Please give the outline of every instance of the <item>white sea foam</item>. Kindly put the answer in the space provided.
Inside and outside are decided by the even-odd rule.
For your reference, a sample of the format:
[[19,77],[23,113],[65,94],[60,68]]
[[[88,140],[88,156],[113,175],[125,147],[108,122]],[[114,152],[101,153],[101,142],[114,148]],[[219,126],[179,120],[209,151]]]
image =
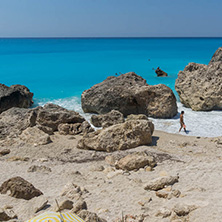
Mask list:
[[[185,113],[184,117],[184,121],[186,125],[188,133],[184,133],[182,129],[180,133],[178,131],[180,127],[179,118],[179,114],[175,117],[171,119],[160,119],[148,118],[153,121],[156,130],[159,130],[167,132],[191,136],[212,137],[222,136],[222,111],[198,112],[193,111],[189,108],[185,108],[179,101],[178,104],[178,110],[180,113],[183,109]],[[47,99],[36,101],[35,102],[36,105],[43,105],[50,102],[61,106],[65,108],[70,110],[74,110],[80,113],[85,119],[89,121],[92,114],[84,113],[81,107],[81,101],[79,97],[72,97],[68,98],[51,100]]]

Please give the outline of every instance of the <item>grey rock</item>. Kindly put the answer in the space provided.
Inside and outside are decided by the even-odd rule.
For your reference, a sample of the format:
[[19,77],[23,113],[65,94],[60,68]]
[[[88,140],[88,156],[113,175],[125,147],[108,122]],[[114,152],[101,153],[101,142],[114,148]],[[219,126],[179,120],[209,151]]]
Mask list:
[[181,103],[195,111],[199,111],[222,110],[222,48],[219,48],[215,53],[212,58],[208,65],[199,64],[195,63],[190,63],[186,66],[184,70],[179,72],[178,77],[176,81],[175,88],[179,95]]
[[124,117],[122,113],[116,110],[113,110],[108,113],[99,115],[92,115],[91,119],[91,123],[96,127],[101,127],[105,128],[119,123],[123,123],[124,121]]
[[109,77],[101,83],[95,85],[89,89],[83,92],[81,98],[81,102],[84,112],[88,112],[102,114],[108,113],[112,110],[117,110],[121,112],[124,116],[131,114],[144,114],[152,117],[161,118],[170,118],[176,115],[177,113],[176,97],[175,96],[170,88],[162,84],[157,85],[153,86],[148,85],[144,79],[136,74],[132,72],[124,74],[117,77]]
[[118,150],[124,150],[137,147],[137,146],[151,144],[152,142],[152,137],[154,126],[152,122],[147,120],[130,120],[132,121],[127,121],[121,124],[117,124],[101,130],[85,135],[77,144],[77,148],[84,149],[112,152]]
[[179,176],[166,176],[158,178],[157,178],[151,181],[144,186],[144,189],[147,190],[152,190],[156,191],[161,189],[165,187],[166,186],[172,185],[177,182],[178,182],[179,178]]
[[13,85],[9,87],[3,84],[0,84],[0,113],[13,107],[27,108],[31,106],[33,103],[32,99],[33,95],[28,88],[22,85]]
[[34,110],[22,108],[13,107],[13,108],[7,110],[0,114],[0,138],[4,139],[4,138],[8,137],[13,138],[18,137],[22,132],[24,130],[29,127],[31,127],[35,125],[37,114]]
[[37,118],[36,122],[37,124],[51,128],[52,128],[53,131],[57,131],[58,129],[59,124],[64,123],[73,123],[71,124],[77,123],[81,123],[85,121],[85,119],[81,116],[77,112],[68,110],[57,105],[53,104],[46,104],[46,105],[38,110]]

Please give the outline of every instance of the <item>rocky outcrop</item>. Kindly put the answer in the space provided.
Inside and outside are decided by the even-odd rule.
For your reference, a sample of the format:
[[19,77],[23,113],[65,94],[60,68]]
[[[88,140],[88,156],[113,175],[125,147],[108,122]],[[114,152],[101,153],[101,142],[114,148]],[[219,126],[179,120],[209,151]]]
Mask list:
[[89,89],[83,92],[81,98],[82,107],[84,112],[88,112],[102,114],[108,113],[112,110],[117,110],[121,112],[125,116],[132,114],[144,114],[152,117],[161,118],[171,118],[177,114],[177,109],[176,100],[175,96],[170,88],[162,84],[151,86],[147,84],[145,79],[132,72],[124,74],[117,77],[109,77],[101,83],[95,85]]
[[34,110],[14,107],[0,114],[0,139],[3,139],[7,137],[18,137],[22,132],[24,130],[35,125],[37,114]]
[[124,150],[137,147],[137,146],[150,144],[152,141],[152,137],[154,126],[152,122],[148,120],[130,120],[121,124],[117,124],[101,130],[85,135],[78,143],[77,148],[84,149],[112,152],[118,150]]
[[115,124],[122,123],[124,122],[124,118],[123,114],[116,110],[112,110],[112,111],[106,114],[98,115],[92,115],[91,119],[91,123],[96,127],[101,127],[105,128]]
[[85,122],[72,124],[65,123],[59,124],[58,129],[59,133],[62,135],[75,135],[79,134],[83,133],[81,134],[86,134],[94,131],[94,130],[91,126],[87,121],[83,121]]
[[133,170],[137,170],[141,168],[144,168],[145,166],[149,166],[153,167],[157,164],[152,156],[148,156],[145,152],[139,152],[137,153],[130,154],[126,156],[125,157],[120,159],[115,166],[118,170],[119,169],[130,171]]
[[0,113],[13,107],[27,108],[31,106],[33,103],[32,99],[33,95],[28,88],[22,85],[13,85],[9,87],[3,84],[0,84]]
[[162,77],[167,76],[169,75],[158,67],[155,71],[155,73],[156,73],[158,77]]
[[93,130],[88,122],[81,116],[77,112],[68,110],[61,107],[57,105],[52,104],[48,104],[43,107],[37,107],[33,109],[29,109],[21,108],[14,107],[1,113],[0,116],[0,139],[4,139],[7,137],[11,138],[15,138],[22,134],[23,131],[26,130],[20,138],[27,141],[34,143],[41,144],[47,144],[50,140],[49,136],[45,134],[53,134],[53,132],[58,130],[59,124],[79,124],[77,128],[79,132],[90,132]]
[[36,122],[37,124],[48,127],[53,129],[53,131],[57,131],[58,129],[59,124],[64,123],[81,123],[85,121],[85,119],[81,116],[77,112],[68,110],[57,105],[53,104],[47,104],[43,107],[39,108],[37,117]]
[[189,63],[184,70],[179,72],[178,77],[176,81],[175,88],[179,95],[181,103],[195,111],[199,111],[222,110],[222,48],[219,48],[215,53],[212,58],[209,64],[207,65],[193,63]]
[[0,188],[0,192],[1,194],[5,194],[9,192],[8,191],[10,192],[10,196],[17,198],[28,200],[33,199],[31,198],[39,196],[43,194],[40,190],[36,189],[32,184],[20,177],[14,177],[6,181],[2,184]]

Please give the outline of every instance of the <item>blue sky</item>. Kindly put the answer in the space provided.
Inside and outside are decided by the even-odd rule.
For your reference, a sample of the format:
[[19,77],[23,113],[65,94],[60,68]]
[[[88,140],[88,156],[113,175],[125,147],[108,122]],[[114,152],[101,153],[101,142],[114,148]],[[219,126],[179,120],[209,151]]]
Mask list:
[[0,37],[214,37],[222,37],[222,1],[220,0],[0,0]]

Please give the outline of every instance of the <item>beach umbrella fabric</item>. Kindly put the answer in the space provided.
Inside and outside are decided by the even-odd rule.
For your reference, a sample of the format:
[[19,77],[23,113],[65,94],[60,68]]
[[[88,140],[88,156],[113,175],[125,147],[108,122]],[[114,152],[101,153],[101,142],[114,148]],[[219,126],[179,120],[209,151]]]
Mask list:
[[66,213],[50,212],[46,212],[42,214],[35,217],[34,218],[27,221],[25,222],[85,222],[82,219],[75,214],[71,213]]

